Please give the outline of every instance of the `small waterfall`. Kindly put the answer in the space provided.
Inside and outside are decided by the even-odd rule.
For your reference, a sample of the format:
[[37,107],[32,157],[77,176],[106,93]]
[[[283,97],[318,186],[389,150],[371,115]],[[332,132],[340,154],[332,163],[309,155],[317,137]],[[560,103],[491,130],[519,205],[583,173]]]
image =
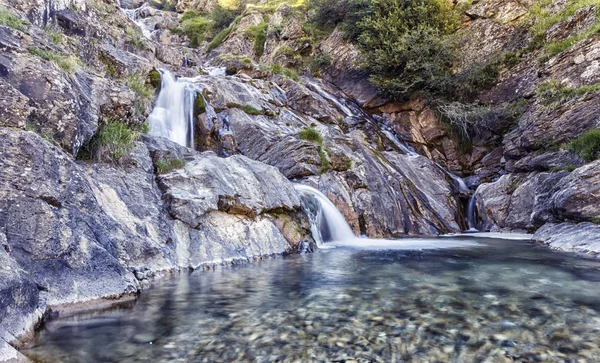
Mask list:
[[122,7],[121,0],[117,0],[118,5],[126,16],[131,20],[141,29],[144,36],[150,39],[152,35],[152,31],[141,21],[139,19],[140,12],[148,5],[144,2],[141,6],[135,9],[127,9]]
[[309,217],[311,224],[311,232],[319,247],[326,241],[348,241],[355,240],[356,237],[343,216],[331,201],[322,193],[316,189],[305,185],[297,184],[295,186],[296,191],[301,194],[304,208]]
[[331,94],[325,91],[317,84],[313,82],[308,82],[307,86],[309,86],[308,88],[313,90],[317,92],[321,96],[335,105],[336,108],[340,111],[346,116],[355,116],[353,112],[347,106],[343,104],[335,97]]
[[150,135],[160,137],[166,138],[183,146],[190,147],[194,147],[194,103],[196,96],[199,91],[198,87],[186,79],[176,79],[174,75],[170,72],[165,70],[160,70],[161,78],[161,89],[155,107],[148,118],[150,129]]
[[[462,193],[468,193],[471,191],[470,190],[462,178],[459,177],[452,173],[446,171],[449,176],[457,183],[459,187],[459,191]],[[446,170],[442,168],[444,171]]]
[[477,223],[476,218],[477,218],[476,203],[476,192],[474,192],[470,199],[469,199],[467,211],[467,215],[466,217],[469,229],[469,231],[479,231],[476,227]]

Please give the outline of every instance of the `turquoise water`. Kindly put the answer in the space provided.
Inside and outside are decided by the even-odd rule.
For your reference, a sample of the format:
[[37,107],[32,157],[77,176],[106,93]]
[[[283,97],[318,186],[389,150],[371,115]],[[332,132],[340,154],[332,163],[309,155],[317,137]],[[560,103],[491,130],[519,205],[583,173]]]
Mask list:
[[[388,246],[354,248],[347,246],[208,271],[180,274],[159,281],[136,301],[102,312],[48,321],[34,342],[21,352],[41,362],[176,362],[373,361],[377,362],[406,361],[479,362],[516,361],[600,361],[600,261],[552,251],[529,242],[473,237],[459,237],[451,240],[470,242],[461,248],[416,251],[390,250]],[[455,243],[441,237],[439,244]]]

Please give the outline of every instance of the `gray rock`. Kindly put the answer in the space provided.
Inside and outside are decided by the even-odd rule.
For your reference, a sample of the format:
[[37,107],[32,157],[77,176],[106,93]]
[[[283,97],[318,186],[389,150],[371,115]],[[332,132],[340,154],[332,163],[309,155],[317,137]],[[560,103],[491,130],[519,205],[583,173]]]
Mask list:
[[587,222],[576,224],[571,223],[551,224],[547,224],[540,228],[534,235],[532,239],[543,243],[553,249],[571,252],[575,252],[600,254],[600,226]]
[[583,32],[591,28],[595,24],[596,20],[597,6],[592,4],[579,9],[569,18],[552,26],[546,33],[546,41],[549,42],[562,40]]
[[180,220],[193,228],[198,228],[204,216],[209,213],[216,211],[220,211],[231,214],[245,215],[252,218],[264,213],[275,210],[291,212],[300,210],[300,201],[291,183],[273,167],[254,161],[243,156],[235,156],[225,159],[220,158],[210,151],[198,155],[181,169],[173,171],[159,177],[159,183],[164,192],[169,211],[173,217]]
[[558,182],[554,188],[551,202],[554,213],[560,218],[564,220],[587,221],[600,217],[600,159],[577,169]]

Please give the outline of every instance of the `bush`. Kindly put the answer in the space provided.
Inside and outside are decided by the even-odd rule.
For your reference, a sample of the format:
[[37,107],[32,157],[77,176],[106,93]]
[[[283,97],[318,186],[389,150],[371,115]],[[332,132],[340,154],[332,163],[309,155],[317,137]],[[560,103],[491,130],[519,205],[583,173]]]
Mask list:
[[403,34],[391,41],[382,33],[381,37],[372,38],[366,33],[361,36],[361,42],[364,55],[368,54],[365,66],[371,74],[370,81],[383,93],[395,99],[406,99],[415,92],[423,92],[431,94],[440,94],[447,90],[452,77],[450,73],[455,57],[447,42],[443,40],[443,35],[436,29],[424,27],[419,27]]
[[119,163],[123,157],[127,156],[131,150],[135,146],[135,142],[139,136],[139,132],[133,130],[122,123],[110,120],[101,126],[88,145],[82,152],[87,158],[95,160],[99,162],[108,162]]
[[321,135],[318,131],[313,128],[305,128],[297,133],[300,139],[312,142],[316,144],[322,145],[323,144],[323,140]]
[[332,59],[330,55],[321,51],[319,51],[315,54],[314,59],[314,65],[319,69],[325,68],[330,66],[332,62]]
[[443,92],[447,87],[454,60],[454,55],[448,41],[444,39],[446,35],[456,30],[459,24],[459,18],[453,11],[449,1],[443,0],[373,0],[370,12],[358,25],[361,31],[358,38],[360,48],[366,56],[366,69],[372,73],[371,80],[381,91],[394,98],[402,99],[417,91],[423,91],[434,94]]
[[210,17],[212,21],[211,30],[216,33],[230,26],[243,11],[244,4],[237,4],[233,6],[225,7],[218,3],[211,12]]
[[24,31],[26,26],[28,22],[22,20],[11,13],[4,7],[0,7],[0,24],[17,30]]
[[310,8],[314,9],[315,13],[311,21],[322,29],[332,29],[339,25],[344,32],[347,39],[357,39],[361,31],[358,25],[363,18],[369,13],[372,0],[310,0],[309,4]]
[[182,22],[184,28],[183,31],[189,38],[189,45],[191,48],[195,48],[199,46],[206,38],[206,34],[211,24],[211,21],[201,16],[190,18]]
[[130,43],[132,47],[138,50],[142,50],[146,49],[146,45],[144,36],[139,28],[135,27],[137,28],[128,28],[126,32],[126,40]]
[[600,158],[600,129],[593,129],[589,130],[579,137],[573,140],[568,144],[568,148],[573,151],[577,153],[580,157],[589,162]]

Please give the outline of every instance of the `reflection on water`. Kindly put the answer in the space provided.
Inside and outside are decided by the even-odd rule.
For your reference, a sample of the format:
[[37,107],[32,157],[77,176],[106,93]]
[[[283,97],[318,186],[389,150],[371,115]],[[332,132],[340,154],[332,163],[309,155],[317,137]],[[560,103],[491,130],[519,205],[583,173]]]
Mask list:
[[600,361],[600,262],[536,247],[528,242],[473,237],[480,247],[440,250],[407,251],[342,248],[322,250],[317,253],[280,258],[214,271],[180,275],[158,282],[157,286],[145,292],[133,306],[90,315],[54,320],[47,324],[37,340],[22,353],[43,362],[113,362],[280,361],[441,361],[468,362],[517,360],[522,361]]

